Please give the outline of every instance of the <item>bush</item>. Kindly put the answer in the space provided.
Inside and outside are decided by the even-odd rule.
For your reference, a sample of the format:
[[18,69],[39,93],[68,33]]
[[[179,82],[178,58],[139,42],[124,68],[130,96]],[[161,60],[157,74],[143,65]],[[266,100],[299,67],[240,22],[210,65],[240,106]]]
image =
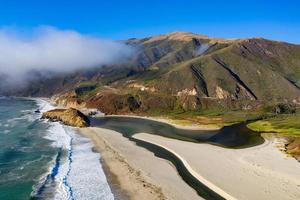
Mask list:
[[289,104],[279,103],[281,104],[276,105],[273,110],[274,113],[279,114],[291,114],[296,112],[296,108],[293,106]]

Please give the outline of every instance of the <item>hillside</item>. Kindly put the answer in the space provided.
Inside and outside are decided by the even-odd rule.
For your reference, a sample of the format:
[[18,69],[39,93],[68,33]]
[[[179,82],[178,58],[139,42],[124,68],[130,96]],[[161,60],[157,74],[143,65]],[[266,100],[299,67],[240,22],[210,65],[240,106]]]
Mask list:
[[198,111],[215,108],[233,110],[254,110],[263,106],[276,104],[282,102],[296,105],[300,104],[300,46],[291,44],[258,38],[229,40],[210,38],[206,36],[187,33],[176,32],[168,34],[139,39],[130,39],[122,42],[135,46],[138,50],[135,56],[130,60],[117,66],[101,66],[88,70],[77,71],[72,74],[61,75],[53,75],[46,78],[41,75],[37,74],[35,79],[28,85],[20,89],[8,90],[2,87],[2,94],[25,96],[54,96],[58,103],[97,108],[106,113],[110,114],[135,112],[139,113],[166,110]]

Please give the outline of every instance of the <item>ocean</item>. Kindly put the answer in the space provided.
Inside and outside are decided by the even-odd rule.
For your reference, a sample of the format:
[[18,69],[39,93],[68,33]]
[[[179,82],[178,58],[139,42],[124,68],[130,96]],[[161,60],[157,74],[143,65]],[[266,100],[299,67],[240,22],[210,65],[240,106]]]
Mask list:
[[92,200],[112,200],[114,197],[100,163],[100,154],[93,152],[90,140],[75,133],[74,129],[56,122],[50,122],[40,119],[41,114],[34,111],[39,110],[42,112],[53,108],[48,102],[41,99],[25,99],[0,97],[0,200],[7,200],[49,199],[62,200],[71,200],[75,199]]

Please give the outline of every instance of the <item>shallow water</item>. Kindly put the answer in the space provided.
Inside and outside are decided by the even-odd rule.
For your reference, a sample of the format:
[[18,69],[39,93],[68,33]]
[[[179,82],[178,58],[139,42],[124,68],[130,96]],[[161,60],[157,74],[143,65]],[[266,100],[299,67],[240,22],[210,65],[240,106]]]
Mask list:
[[201,143],[207,143],[224,147],[231,148],[243,148],[257,145],[262,144],[264,140],[259,133],[254,132],[246,127],[246,123],[237,124],[230,126],[225,127],[219,130],[190,130],[180,129],[165,123],[160,122],[152,120],[139,118],[129,117],[121,117],[113,116],[113,117],[91,118],[91,125],[109,129],[114,130],[121,133],[126,136],[129,137],[137,133],[145,133],[154,134],[166,137],[192,142]]

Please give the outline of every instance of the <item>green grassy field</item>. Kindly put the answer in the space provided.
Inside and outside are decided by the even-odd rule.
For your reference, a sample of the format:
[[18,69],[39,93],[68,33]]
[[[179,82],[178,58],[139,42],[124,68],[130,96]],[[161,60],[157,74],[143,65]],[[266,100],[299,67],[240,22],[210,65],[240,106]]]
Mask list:
[[202,125],[210,127],[221,127],[243,122],[249,121],[253,121],[248,124],[247,127],[255,131],[263,133],[275,133],[280,136],[287,137],[300,137],[300,110],[293,114],[276,114],[268,112],[260,111],[253,112],[245,111],[241,111],[215,110],[211,109],[200,112],[195,112],[179,110],[172,111],[152,110],[148,114],[151,116],[159,116],[165,118],[171,119],[174,123],[182,125]]
[[159,117],[171,119],[175,123],[181,125],[198,125],[203,126],[203,125],[211,127],[221,127],[243,122],[247,121],[258,120],[264,118],[269,115],[265,113],[260,111],[255,112],[241,111],[232,111],[216,109],[212,109],[195,112],[191,111],[186,111],[178,109],[179,110],[172,110],[168,111],[164,110],[151,110],[147,111],[147,115],[155,117]]
[[295,114],[288,114],[278,115],[272,118],[264,119],[266,120],[261,120],[251,123],[247,125],[248,127],[249,128],[255,131],[262,132],[277,133],[281,135],[281,136],[285,136],[300,137],[300,113],[296,112]]

